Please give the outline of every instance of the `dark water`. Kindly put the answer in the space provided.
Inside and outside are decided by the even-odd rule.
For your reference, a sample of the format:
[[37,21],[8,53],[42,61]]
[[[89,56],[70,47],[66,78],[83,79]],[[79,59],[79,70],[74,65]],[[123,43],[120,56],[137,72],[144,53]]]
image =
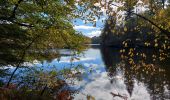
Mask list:
[[[81,71],[87,73],[83,76],[83,80],[79,81],[74,79],[74,85],[71,86],[81,91],[79,93],[75,94],[74,99],[77,100],[85,100],[88,94],[98,100],[125,100],[118,96],[113,97],[111,93],[118,94],[124,97],[127,97],[128,100],[170,100],[170,65],[169,52],[157,49],[147,48],[128,48],[124,49],[118,48],[106,48],[94,47],[88,49],[78,56],[78,60],[74,60],[70,63],[71,56],[64,56],[59,59],[54,59],[51,63],[44,62],[42,66],[56,65],[58,69],[62,69],[64,67],[72,66],[80,64],[84,67]],[[71,52],[69,50],[61,51],[68,54]]]

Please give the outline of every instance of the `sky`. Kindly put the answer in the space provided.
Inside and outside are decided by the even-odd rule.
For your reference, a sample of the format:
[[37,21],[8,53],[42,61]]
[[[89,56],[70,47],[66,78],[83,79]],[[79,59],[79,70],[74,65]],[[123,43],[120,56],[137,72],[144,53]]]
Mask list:
[[[73,22],[74,28],[75,30],[80,32],[84,35],[89,37],[100,36],[102,30],[104,25],[105,19],[107,19],[107,17],[105,13],[106,10],[101,7],[101,11],[102,11],[104,15],[99,17],[101,18],[99,19],[95,18],[96,24],[95,28],[92,23],[89,23],[85,24],[85,21],[84,21],[80,19],[75,19]],[[96,2],[97,5],[93,4],[96,6],[99,6],[98,2],[97,4]]]
[[[97,6],[101,8],[100,12],[103,12],[103,16],[100,16],[100,19],[95,18],[97,19],[95,19],[96,23],[96,27],[93,27],[93,24],[89,23],[85,24],[85,22],[83,20],[79,19],[75,19],[76,22],[73,21],[74,29],[77,31],[82,32],[82,34],[89,37],[100,36],[102,30],[104,26],[105,20],[106,20],[108,16],[107,17],[106,10],[107,8],[101,6],[100,3],[96,3],[93,5],[97,7]],[[117,8],[116,6],[112,6],[113,10],[116,10]],[[121,6],[119,5],[121,4],[114,2],[113,2],[113,4]],[[106,1],[103,1],[103,5],[105,2]],[[107,1],[108,3],[108,0]]]
[[[89,37],[100,36],[102,30],[104,26],[104,23],[107,18],[106,11],[106,9],[101,7],[101,11],[102,11],[104,15],[100,17],[102,18],[98,19],[94,19],[96,20],[96,27],[92,26],[94,25],[90,23],[85,24],[85,22],[83,20],[79,19],[77,19],[73,20],[74,29],[77,31],[81,32],[82,34]],[[143,6],[139,5],[137,6],[139,7],[135,7],[134,13],[135,12],[137,13],[145,11],[147,9]],[[118,14],[119,15],[124,16],[124,12],[123,11],[119,11]],[[113,2],[113,4],[120,6],[122,6],[122,4],[120,3]],[[116,6],[112,6],[112,9],[116,11],[117,11],[117,7]],[[138,3],[138,4],[142,4],[142,1],[139,0]],[[100,4],[98,3],[96,3],[96,6],[100,6]]]
[[74,28],[75,30],[80,32],[84,35],[89,37],[100,36],[101,32],[103,28],[104,22],[101,21],[106,19],[105,18],[106,17],[101,18],[100,20],[96,20],[96,27],[94,27],[92,23],[89,23],[85,24],[85,22],[83,20],[79,19],[75,19],[74,23],[73,21]]
[[[93,5],[97,7],[97,6],[101,8],[100,12],[103,12],[103,16],[100,16],[100,19],[95,18],[97,19],[95,19],[96,23],[96,27],[92,26],[94,25],[90,23],[85,24],[85,22],[83,20],[79,19],[75,19],[76,22],[73,22],[74,28],[76,31],[82,32],[82,34],[89,37],[100,36],[102,30],[104,26],[105,21],[107,18],[106,10],[107,8],[101,6],[100,3],[96,3]],[[113,2],[113,4],[119,5],[119,3]],[[114,6],[112,8],[115,10],[118,8]],[[105,2],[106,1],[103,1],[103,5]],[[108,0],[107,1],[108,3]]]

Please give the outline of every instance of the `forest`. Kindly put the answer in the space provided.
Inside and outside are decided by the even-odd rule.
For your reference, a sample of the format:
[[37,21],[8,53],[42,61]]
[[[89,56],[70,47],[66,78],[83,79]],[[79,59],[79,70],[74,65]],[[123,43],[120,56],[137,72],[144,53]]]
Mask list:
[[[170,46],[170,0],[0,0],[0,100],[71,100],[104,100],[100,98],[99,97],[99,93],[95,95],[91,94],[91,90],[86,90],[86,87],[90,85],[95,79],[96,81],[98,77],[90,80],[90,75],[93,75],[97,73],[97,69],[93,70],[95,67],[100,68],[101,65],[105,68],[100,70],[105,71],[97,76],[104,75],[103,73],[107,73],[107,78],[102,79],[104,80],[108,79],[111,86],[116,82],[122,79],[126,89],[118,92],[109,92],[103,96],[107,100],[107,94],[112,98],[111,100],[143,100],[138,94],[133,93],[135,90],[135,82],[145,84],[141,90],[144,96],[145,98],[148,92],[149,98],[145,100],[170,100],[170,71],[169,67],[170,56],[169,52]],[[100,36],[88,37],[82,32],[74,29],[75,20],[79,19],[85,22],[85,25],[89,24],[97,28],[97,21],[102,19],[104,18]],[[75,89],[83,81],[87,81],[87,86],[83,84],[82,89]],[[121,79],[117,77],[117,73],[123,73]],[[143,91],[145,88],[148,91],[145,95]],[[87,57],[98,57],[97,60]],[[99,87],[105,87],[110,85],[103,86],[102,82]],[[89,45],[91,44],[101,44],[99,45]],[[85,90],[90,92],[81,92]],[[128,91],[124,93],[121,91]],[[77,85],[73,87],[76,83]]]

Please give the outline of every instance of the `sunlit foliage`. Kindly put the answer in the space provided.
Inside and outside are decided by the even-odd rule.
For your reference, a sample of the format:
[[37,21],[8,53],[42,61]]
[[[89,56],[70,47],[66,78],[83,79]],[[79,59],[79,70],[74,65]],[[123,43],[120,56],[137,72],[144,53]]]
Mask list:
[[[86,38],[80,33],[75,31],[71,22],[75,18],[79,18],[85,21],[85,23],[93,23],[93,26],[96,26],[96,21],[104,17],[108,17],[105,23],[102,36],[102,43],[110,46],[117,45],[129,48],[128,52],[124,49],[120,50],[121,56],[121,60],[128,66],[121,69],[125,70],[127,89],[131,93],[133,89],[133,74],[136,74],[136,78],[141,81],[143,77],[151,78],[158,74],[164,76],[165,70],[160,69],[150,63],[147,63],[148,56],[143,52],[136,52],[136,48],[137,46],[158,48],[159,56],[153,55],[148,58],[155,62],[158,58],[160,63],[167,57],[170,55],[164,52],[170,49],[169,42],[170,30],[170,13],[169,0],[165,4],[166,0],[89,0],[20,0],[0,0],[0,66],[12,65],[16,67],[7,83],[7,88],[2,88],[2,95],[5,89],[13,88],[13,84],[10,83],[15,73],[21,66],[24,61],[30,61],[36,59],[51,59],[59,56],[59,52],[49,52],[58,48],[67,48],[79,51],[83,49],[82,45],[89,42],[88,38]],[[13,97],[13,93],[20,94],[20,90],[28,96],[27,94],[32,93],[43,95],[45,90],[49,90],[48,96],[52,97],[56,90],[61,88],[66,85],[64,80],[71,77],[76,77],[80,75],[80,72],[74,73],[67,69],[60,72],[54,70],[48,71],[43,71],[42,69],[32,68],[31,70],[27,70],[23,76],[17,76],[21,78],[18,83],[19,92],[16,87],[12,93],[7,94]],[[145,7],[145,10],[138,12],[137,7]],[[95,99],[91,96],[87,96],[87,99]],[[110,62],[106,65],[113,66]],[[162,89],[162,83],[158,89]],[[135,56],[139,57],[136,62]],[[115,69],[110,67],[109,71]],[[2,75],[7,73],[2,72]],[[66,91],[61,93],[67,93]],[[61,77],[64,78],[62,81]]]
[[[23,60],[22,55],[26,55],[29,50],[35,51],[40,52],[38,51],[56,48],[63,48],[80,49],[80,45],[83,44],[84,39],[82,34],[79,33],[74,30],[71,21],[74,18],[76,18],[76,14],[73,13],[77,10],[77,8],[74,3],[74,2],[69,1],[55,0],[47,0],[49,1],[41,0],[27,0],[29,1],[21,0],[10,0],[6,1],[2,0],[0,2],[0,25],[1,35],[0,39],[1,53],[0,52],[1,57],[6,57],[1,59],[0,65],[7,64],[12,64],[13,62],[17,62],[17,60]],[[31,56],[31,54],[28,55]]]

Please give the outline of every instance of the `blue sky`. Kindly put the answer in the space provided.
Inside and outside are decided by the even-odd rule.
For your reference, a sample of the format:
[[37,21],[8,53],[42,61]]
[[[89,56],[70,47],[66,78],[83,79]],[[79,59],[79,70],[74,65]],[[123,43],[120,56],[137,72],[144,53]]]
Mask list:
[[104,22],[101,21],[105,19],[104,17],[98,20],[96,20],[96,27],[94,27],[92,23],[89,23],[85,24],[85,22],[83,20],[79,19],[75,19],[74,23],[73,21],[74,29],[81,32],[82,32],[83,35],[90,37],[99,36],[101,33],[102,27],[103,29]]
[[[102,30],[104,25],[105,20],[107,19],[106,8],[101,5],[101,3],[103,4],[108,3],[108,1],[108,0],[107,1],[107,2],[105,1],[99,2],[94,4],[94,6],[99,7],[102,9],[98,12],[102,12],[103,14],[104,15],[99,17],[101,18],[99,20],[96,16],[95,22],[96,20],[96,27],[93,27],[93,24],[89,23],[85,24],[83,20],[79,19],[75,19],[76,22],[73,22],[74,28],[74,29],[83,33],[84,35],[89,37],[100,36]],[[117,7],[113,6],[112,8],[116,10]],[[118,3],[113,2],[113,3],[118,4]]]
[[[107,19],[106,9],[101,6],[100,3],[97,3],[93,5],[101,7],[101,11],[103,12],[103,17],[102,15],[100,19],[96,19],[96,28],[95,26],[94,28],[92,23],[88,23],[86,25],[84,21],[80,19],[76,19],[73,21],[74,29],[80,32],[82,32],[82,34],[89,37],[100,36],[102,30],[104,25],[105,19]],[[134,10],[137,14],[138,13],[142,12],[146,10],[146,8],[147,7],[143,6],[143,2],[139,0],[138,3],[139,5],[137,7],[136,6]],[[120,15],[123,19],[124,12],[122,11],[117,12],[118,16],[117,17]],[[116,6],[112,6],[112,10],[115,11],[117,11],[117,7]],[[122,4],[120,3],[113,2],[113,4],[120,6],[122,6]],[[120,21],[122,20],[121,18]],[[103,3],[105,3],[104,1]]]

